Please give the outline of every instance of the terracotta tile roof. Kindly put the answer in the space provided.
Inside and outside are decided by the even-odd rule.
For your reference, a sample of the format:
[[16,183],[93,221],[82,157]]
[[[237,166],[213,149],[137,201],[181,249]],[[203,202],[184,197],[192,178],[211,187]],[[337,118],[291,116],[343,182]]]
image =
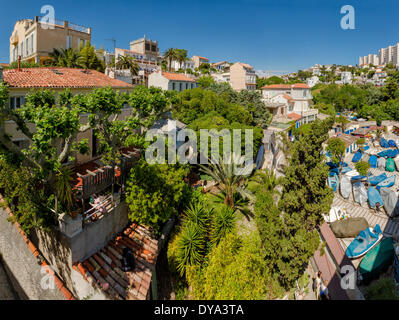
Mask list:
[[162,75],[168,79],[170,80],[183,81],[194,82],[196,81],[192,79],[184,75],[185,74],[178,73],[162,72]]
[[[102,249],[84,261],[73,266],[75,270],[82,274],[85,280],[94,286],[98,286],[110,299],[123,300],[146,300],[150,289],[150,285],[156,262],[158,249],[158,242],[147,228],[133,223],[112,240]],[[135,258],[135,270],[128,272],[122,271],[122,265],[121,261],[124,247],[130,248],[134,252]]]
[[286,94],[283,94],[283,97],[289,101],[293,100],[294,99],[290,96]]
[[110,86],[113,88],[127,89],[134,88],[131,84],[115,79],[111,78],[100,72],[93,70],[89,70],[69,68],[61,68],[54,67],[50,68],[25,68],[20,70],[14,69],[4,70],[4,81],[8,83],[11,88],[96,88]]
[[292,85],[290,84],[275,84],[262,87],[262,89],[292,89],[290,88],[297,89],[310,89],[310,88],[307,84],[301,83],[297,83]]
[[200,59],[209,61],[210,60],[204,57],[198,56],[199,59],[200,57]]
[[296,121],[301,119],[304,118],[300,115],[296,113],[291,113],[287,115],[289,119],[290,118],[296,120]]

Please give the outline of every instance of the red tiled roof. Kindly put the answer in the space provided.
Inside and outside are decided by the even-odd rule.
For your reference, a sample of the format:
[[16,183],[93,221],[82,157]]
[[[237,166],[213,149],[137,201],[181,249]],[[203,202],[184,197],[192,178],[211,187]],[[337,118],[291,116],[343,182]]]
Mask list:
[[262,87],[262,89],[292,89],[290,88],[297,89],[310,89],[310,88],[307,84],[301,83],[297,83],[292,85],[290,84],[275,84]]
[[94,70],[88,70],[72,68],[61,68],[54,67],[50,68],[25,68],[20,70],[16,69],[4,70],[4,81],[8,83],[11,88],[96,88],[110,86],[113,88],[129,89],[134,87],[130,84],[116,79],[113,79],[102,73]]
[[200,59],[209,61],[210,60],[204,57],[198,56]]
[[[147,228],[136,224],[132,224],[112,240],[102,249],[81,263],[75,264],[74,269],[83,275],[84,279],[92,285],[99,286],[103,292],[113,299],[120,300],[124,299],[129,300],[146,300],[150,287],[150,285],[157,257],[158,247],[158,242]],[[135,253],[135,270],[128,272],[122,271],[122,266],[121,261],[124,247],[130,248]]]
[[293,98],[286,94],[283,94],[283,97],[289,101],[293,100]]
[[196,81],[192,79],[184,75],[185,74],[178,73],[162,72],[162,75],[168,79],[170,80],[183,81],[194,82]]
[[296,120],[296,121],[301,119],[304,118],[300,115],[295,113],[290,113],[289,115],[288,113],[288,118],[290,118]]

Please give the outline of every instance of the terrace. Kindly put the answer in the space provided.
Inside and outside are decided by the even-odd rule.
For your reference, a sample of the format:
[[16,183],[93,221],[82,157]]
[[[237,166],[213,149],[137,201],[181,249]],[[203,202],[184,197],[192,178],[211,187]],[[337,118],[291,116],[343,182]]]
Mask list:
[[140,151],[133,148],[126,148],[121,150],[122,156],[120,160],[120,164],[114,168],[110,166],[103,166],[100,160],[96,160],[74,167],[73,170],[74,174],[73,179],[73,188],[76,192],[76,200],[79,202],[83,218],[83,224],[96,221],[100,219],[106,214],[112,211],[120,202],[121,197],[124,191],[126,180],[131,169],[140,156]]

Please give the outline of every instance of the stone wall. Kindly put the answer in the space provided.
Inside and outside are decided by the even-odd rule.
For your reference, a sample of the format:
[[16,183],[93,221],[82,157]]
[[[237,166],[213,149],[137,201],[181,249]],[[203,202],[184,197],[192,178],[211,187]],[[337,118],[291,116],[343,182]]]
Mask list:
[[0,207],[0,250],[5,268],[20,299],[41,300],[65,300],[65,297],[50,278],[34,256],[15,225],[8,221],[9,214]]
[[82,299],[90,296],[101,300],[97,290],[92,290],[86,282],[77,281],[78,277],[73,274],[77,272],[71,267],[74,263],[82,261],[91,256],[102,248],[118,233],[128,225],[128,215],[127,204],[123,201],[112,211],[104,215],[100,220],[93,222],[84,225],[80,232],[76,232],[72,237],[68,237],[58,228],[49,233],[38,231],[33,231],[31,237],[33,242],[52,267],[75,297]]

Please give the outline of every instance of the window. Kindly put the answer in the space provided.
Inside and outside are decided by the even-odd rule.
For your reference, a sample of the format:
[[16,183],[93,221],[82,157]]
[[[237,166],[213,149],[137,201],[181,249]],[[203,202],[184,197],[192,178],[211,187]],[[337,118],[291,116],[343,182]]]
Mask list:
[[25,102],[25,100],[24,96],[20,96],[16,97],[10,97],[9,100],[10,108],[13,109],[17,109],[21,107]]
[[190,84],[186,83],[186,89],[188,89],[188,85]]
[[21,47],[20,48],[22,58],[24,55],[24,42],[21,42]]
[[72,37],[68,35],[66,39],[66,49],[68,49],[72,47]]
[[172,90],[175,90],[175,84],[176,83],[172,82]]
[[191,84],[191,89],[194,89],[194,83]]
[[182,85],[182,83],[180,83],[179,86],[179,91],[182,91],[183,90]]
[[29,38],[26,38],[26,56],[29,56],[30,52],[29,51]]

